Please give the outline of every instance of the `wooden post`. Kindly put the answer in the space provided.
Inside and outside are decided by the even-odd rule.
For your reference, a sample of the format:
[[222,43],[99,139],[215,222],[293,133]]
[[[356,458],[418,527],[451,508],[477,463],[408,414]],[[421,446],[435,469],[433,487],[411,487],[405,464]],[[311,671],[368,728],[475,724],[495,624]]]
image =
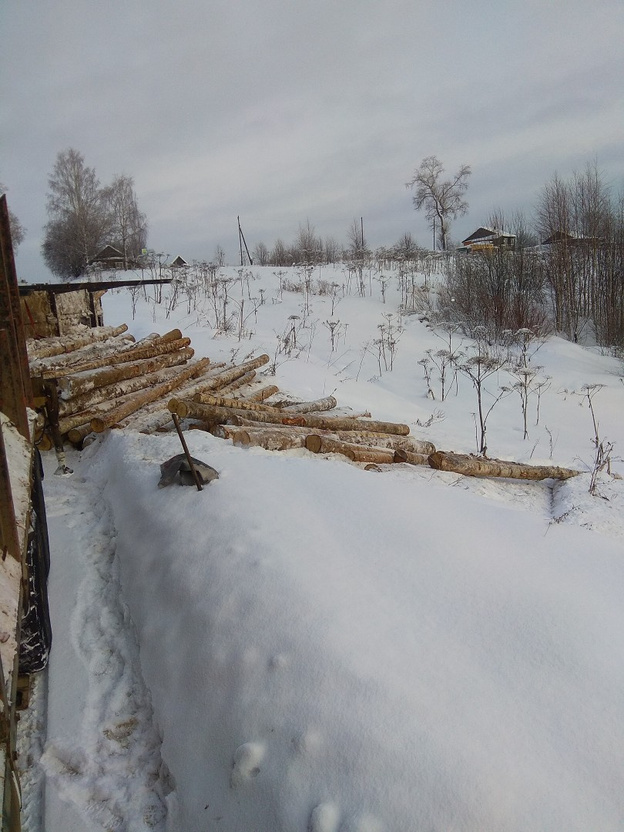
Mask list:
[[0,331],[4,331],[0,345],[2,360],[0,379],[0,407],[16,426],[24,438],[29,439],[29,428],[26,408],[32,404],[32,393],[21,313],[16,273],[10,233],[10,225],[6,196],[2,195],[0,199]]

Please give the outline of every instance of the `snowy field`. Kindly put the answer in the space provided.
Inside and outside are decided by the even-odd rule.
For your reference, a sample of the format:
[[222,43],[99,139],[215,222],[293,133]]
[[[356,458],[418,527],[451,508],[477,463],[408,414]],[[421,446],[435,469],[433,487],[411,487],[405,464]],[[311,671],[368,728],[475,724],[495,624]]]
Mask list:
[[[34,725],[26,811],[28,830],[37,830],[38,782],[45,782],[47,832],[63,829],[177,832],[464,832],[615,832],[624,828],[624,493],[622,464],[624,391],[622,363],[603,351],[554,338],[532,346],[530,364],[544,384],[530,395],[526,439],[519,395],[514,389],[493,407],[486,426],[490,457],[571,467],[585,473],[566,482],[477,479],[402,464],[366,471],[337,457],[321,458],[300,449],[278,453],[239,447],[200,431],[186,431],[191,453],[219,470],[220,478],[201,491],[175,486],[158,490],[159,464],[182,450],[175,432],[150,436],[114,430],[68,458],[73,477],[54,477],[54,454],[46,454],[44,484],[52,537],[51,601],[55,635],[46,697],[52,717],[46,739]],[[160,304],[119,289],[104,296],[105,323],[127,323],[135,338],[180,326],[198,355],[225,362],[268,352],[280,391],[306,401],[333,393],[342,409],[411,425],[411,433],[445,450],[474,454],[476,396],[468,378],[448,379],[444,401],[435,365],[426,384],[421,359],[446,347],[448,335],[431,330],[418,315],[399,316],[396,277],[386,285],[367,279],[363,297],[341,269],[314,271],[311,289],[321,280],[336,284],[332,295],[289,291],[275,269],[253,267],[248,276],[230,268],[231,331],[215,333],[216,311],[207,298],[188,295],[171,309],[168,289]],[[596,495],[589,495],[594,430],[584,385],[602,385],[592,398],[601,438],[613,443],[611,473],[600,473]],[[487,405],[515,381],[503,368],[487,384]],[[390,329],[392,370],[378,343]],[[471,343],[455,332],[453,348],[469,351]]]

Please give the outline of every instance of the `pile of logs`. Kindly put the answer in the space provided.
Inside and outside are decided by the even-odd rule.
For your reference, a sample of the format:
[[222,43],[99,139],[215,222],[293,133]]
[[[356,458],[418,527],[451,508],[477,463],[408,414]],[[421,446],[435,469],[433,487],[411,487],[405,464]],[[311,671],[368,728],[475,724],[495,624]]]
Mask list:
[[79,447],[90,433],[100,433],[109,428],[126,428],[147,433],[170,428],[174,414],[190,427],[201,428],[241,446],[257,446],[270,450],[304,448],[315,454],[338,454],[352,462],[370,467],[398,463],[421,465],[471,476],[494,476],[527,479],[568,478],[579,472],[556,467],[531,466],[438,451],[432,443],[414,438],[406,424],[373,420],[369,414],[355,415],[339,412],[334,396],[298,403],[285,399],[276,386],[259,382],[255,372],[270,361],[266,354],[236,365],[212,364],[208,358],[196,360],[189,341],[177,329],[162,335],[152,334],[137,343],[124,326],[86,329],[78,334],[27,343],[31,377],[45,421],[48,445],[62,451],[64,439]]
[[273,405],[228,398],[211,392],[199,392],[192,398],[172,398],[168,404],[169,410],[180,418],[195,420],[215,435],[232,440],[234,444],[245,446],[259,446],[269,450],[284,450],[301,447],[318,454],[339,454],[356,463],[364,463],[367,468],[375,468],[381,464],[402,463],[427,466],[439,470],[456,472],[468,476],[499,477],[535,480],[550,478],[565,479],[575,476],[580,472],[554,466],[534,466],[438,451],[432,443],[411,437],[407,424],[377,421],[370,418],[347,415],[327,415],[337,404],[333,396],[306,403]]
[[61,446],[64,439],[79,447],[89,433],[100,433],[110,427],[124,427],[151,432],[171,422],[172,417],[166,402],[173,392],[188,396],[203,391],[223,388],[233,390],[238,382],[251,383],[256,367],[265,363],[264,358],[225,369],[223,364],[212,364],[208,358],[196,360],[188,338],[184,338],[178,329],[162,335],[152,334],[138,342],[127,332],[127,325],[116,327],[87,328],[75,335],[29,341],[27,345],[30,371],[36,403],[45,418],[41,447]]

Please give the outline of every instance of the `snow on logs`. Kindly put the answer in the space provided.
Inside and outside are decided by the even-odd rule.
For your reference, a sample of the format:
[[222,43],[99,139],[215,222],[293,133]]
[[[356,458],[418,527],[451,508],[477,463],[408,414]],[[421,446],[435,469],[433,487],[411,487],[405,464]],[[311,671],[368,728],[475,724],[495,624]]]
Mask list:
[[194,351],[177,328],[163,335],[152,334],[136,342],[125,326],[83,329],[75,335],[31,341],[27,344],[32,382],[45,406],[51,434],[54,429],[78,446],[91,432],[101,432],[111,427],[124,427],[148,433],[162,428],[172,421],[172,414],[201,423],[204,428],[241,446],[260,446],[268,450],[306,449],[314,454],[338,454],[353,462],[372,466],[394,463],[423,465],[468,476],[539,480],[549,478],[566,479],[580,472],[555,466],[535,466],[438,451],[433,444],[410,436],[409,425],[375,420],[369,416],[332,414],[338,403],[332,395],[307,402],[266,403],[280,392],[276,385],[257,386],[256,371],[271,360],[264,354],[238,365],[211,364],[209,359],[193,360]]
[[[30,373],[39,406],[46,415],[46,431],[51,435],[60,434],[79,444],[90,431],[105,429],[160,401],[160,410],[170,419],[171,415],[166,408],[166,400],[174,391],[183,390],[185,395],[194,395],[199,379],[213,368],[208,359],[194,360],[189,338],[184,338],[178,328],[164,335],[152,334],[137,343],[127,332],[127,325],[116,327],[85,328],[76,334],[28,342],[27,348],[30,358]],[[42,448],[47,444],[45,435]]]
[[410,426],[402,424],[361,419],[347,416],[325,416],[309,413],[288,415],[288,412],[278,408],[269,407],[249,409],[238,407],[213,405],[194,400],[173,398],[168,404],[169,410],[182,418],[191,418],[211,424],[236,423],[237,419],[244,418],[252,414],[255,421],[271,424],[299,426],[329,430],[335,429],[351,431],[359,430],[401,435],[408,435]]

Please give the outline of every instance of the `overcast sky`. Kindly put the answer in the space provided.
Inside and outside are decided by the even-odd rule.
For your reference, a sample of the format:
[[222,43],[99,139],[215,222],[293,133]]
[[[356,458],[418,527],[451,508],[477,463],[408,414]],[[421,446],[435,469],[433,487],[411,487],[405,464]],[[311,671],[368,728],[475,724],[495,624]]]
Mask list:
[[463,163],[470,164],[469,214],[451,226],[453,239],[460,239],[485,222],[493,209],[531,211],[543,186],[556,171],[565,178],[595,161],[615,191],[624,190],[624,3],[620,0],[461,0],[110,0],[4,0],[0,5],[0,179],[8,188],[9,206],[29,232],[16,258],[19,278],[34,281],[50,279],[40,255],[48,180],[58,153],[70,147],[79,150],[104,184],[121,172],[133,176],[139,204],[149,219],[149,246],[174,257],[211,259],[219,243],[231,264],[238,258],[237,215],[251,249],[258,242],[293,241],[300,225],[309,220],[319,234],[345,242],[352,219],[362,217],[369,246],[390,245],[410,230],[420,245],[430,245],[431,235],[423,215],[415,213],[406,184],[423,158],[435,153],[451,174]]

